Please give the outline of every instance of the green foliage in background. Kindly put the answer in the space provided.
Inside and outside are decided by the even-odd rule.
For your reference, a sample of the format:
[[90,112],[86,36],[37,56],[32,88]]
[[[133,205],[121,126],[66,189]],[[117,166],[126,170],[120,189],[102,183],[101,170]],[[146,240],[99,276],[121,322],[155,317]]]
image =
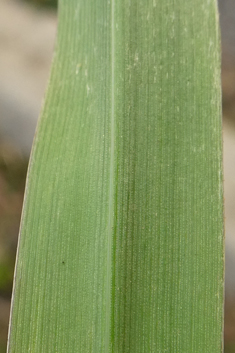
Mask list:
[[0,353],[6,353],[7,330],[9,310],[9,306],[11,297],[16,248],[17,240],[23,197],[28,160],[24,158],[9,144],[3,142],[0,135]]
[[0,261],[0,295],[3,296],[10,296],[11,294],[12,287],[13,271],[14,267],[13,265],[13,261],[10,261],[10,259],[5,259]]
[[223,322],[223,219],[220,54],[217,5],[215,0],[110,0],[60,0],[58,36],[49,85],[31,156],[20,235],[12,307],[8,353],[100,352],[163,353],[221,353]]
[[0,220],[0,297],[10,298],[11,296],[13,276],[16,246],[18,226],[20,218],[26,174],[28,161],[20,155],[9,145],[0,143]]
[[234,353],[235,351],[235,344],[233,343],[229,344],[229,343],[225,345],[224,349],[224,353]]
[[44,7],[48,7],[57,8],[58,2],[58,0],[22,0],[32,4],[42,8]]
[[4,184],[4,189],[9,193],[23,193],[25,185],[26,174],[27,170],[28,162],[27,158],[23,158],[23,157],[18,155],[15,150],[10,147],[12,146],[0,146],[0,174],[2,181]]
[[5,345],[0,343],[0,353],[5,353],[6,351],[6,346]]

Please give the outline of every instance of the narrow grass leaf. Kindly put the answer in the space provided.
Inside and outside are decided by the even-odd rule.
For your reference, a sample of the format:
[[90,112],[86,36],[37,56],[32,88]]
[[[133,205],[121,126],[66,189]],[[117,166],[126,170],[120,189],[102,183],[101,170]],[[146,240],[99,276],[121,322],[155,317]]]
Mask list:
[[173,353],[220,353],[222,348],[223,309],[223,213],[222,202],[220,55],[217,5],[215,0],[60,0],[58,34],[52,69],[44,106],[38,126],[30,162],[20,234],[12,306],[8,353],[86,353],[90,352]]

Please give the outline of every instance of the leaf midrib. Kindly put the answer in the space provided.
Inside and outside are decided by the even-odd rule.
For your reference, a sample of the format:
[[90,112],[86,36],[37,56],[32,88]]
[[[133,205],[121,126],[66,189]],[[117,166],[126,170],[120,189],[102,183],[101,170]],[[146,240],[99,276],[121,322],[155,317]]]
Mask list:
[[114,20],[115,0],[111,0],[111,46],[110,44],[111,52],[111,110],[110,133],[110,171],[109,190],[108,213],[108,220],[107,259],[107,272],[106,295],[106,317],[105,340],[105,351],[109,353],[110,341],[110,332],[111,316],[111,312],[112,274],[112,252],[113,244],[112,238],[113,228],[114,206],[113,202],[114,198],[114,182],[113,184],[114,176],[114,157],[115,128],[114,120],[115,112],[115,29]]

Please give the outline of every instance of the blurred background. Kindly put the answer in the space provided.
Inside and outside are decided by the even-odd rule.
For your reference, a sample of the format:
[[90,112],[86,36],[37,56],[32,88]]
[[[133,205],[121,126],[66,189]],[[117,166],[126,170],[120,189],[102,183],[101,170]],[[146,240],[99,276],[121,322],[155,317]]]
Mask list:
[[[35,128],[48,78],[56,32],[57,19],[56,12],[57,0],[0,0],[0,159],[0,353],[6,353],[6,344],[15,256],[28,160],[33,139]],[[226,233],[226,281],[225,322],[225,353],[235,353],[235,0],[219,0],[219,4],[222,39],[222,72],[223,106],[224,154],[225,201]]]

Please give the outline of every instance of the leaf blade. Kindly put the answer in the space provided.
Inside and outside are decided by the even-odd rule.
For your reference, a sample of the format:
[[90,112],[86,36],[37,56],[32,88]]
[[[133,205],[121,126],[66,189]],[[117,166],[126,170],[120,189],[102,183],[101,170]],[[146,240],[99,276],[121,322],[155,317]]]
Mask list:
[[9,352],[103,352],[152,352],[220,352],[222,335],[223,267],[223,242],[221,152],[221,126],[218,34],[215,1],[161,1],[78,2],[61,1],[58,40],[48,92],[32,154],[22,221],[11,324]]

